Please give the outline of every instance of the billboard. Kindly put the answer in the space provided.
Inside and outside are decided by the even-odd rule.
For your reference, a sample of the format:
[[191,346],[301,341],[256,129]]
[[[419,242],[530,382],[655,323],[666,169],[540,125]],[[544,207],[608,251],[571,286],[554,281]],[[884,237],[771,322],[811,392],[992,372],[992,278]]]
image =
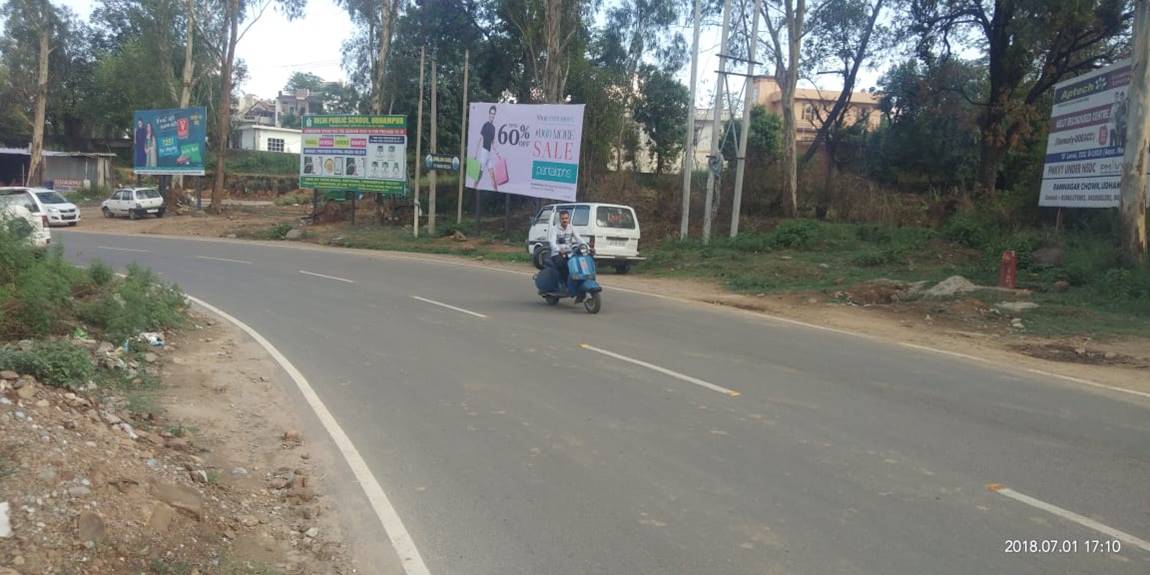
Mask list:
[[472,103],[469,110],[466,186],[477,189],[564,201],[575,201],[577,189],[584,109],[583,105],[540,105]]
[[205,139],[207,117],[205,108],[197,108],[135,111],[133,115],[133,170],[136,175],[204,175]]
[[397,196],[406,195],[407,163],[406,159],[407,130],[406,115],[305,115],[302,120],[302,150],[300,158],[300,188],[375,193]]
[[1104,208],[1117,207],[1120,202],[1120,183],[1127,137],[1127,121],[1129,114],[1127,94],[1133,68],[1128,60],[1056,84],[1054,88],[1054,102],[1050,120],[1039,206]]

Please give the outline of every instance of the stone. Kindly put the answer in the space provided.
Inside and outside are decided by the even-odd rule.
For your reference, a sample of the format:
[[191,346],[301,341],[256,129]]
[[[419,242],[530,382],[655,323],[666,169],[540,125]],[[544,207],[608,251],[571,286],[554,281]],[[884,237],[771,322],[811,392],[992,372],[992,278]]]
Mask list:
[[285,431],[282,437],[283,441],[288,442],[297,443],[302,441],[302,434],[298,431],[293,430]]
[[1118,354],[1112,351],[1108,351],[1104,353],[1104,358],[1107,360],[1113,360],[1117,358]]
[[0,567],[0,575],[22,575],[13,568],[5,567]]
[[125,422],[123,422],[114,427],[122,432],[127,435],[130,439],[135,440],[139,439],[139,436],[131,425]]
[[467,236],[460,230],[456,230],[452,236],[453,240],[462,242],[467,240]]
[[9,502],[5,501],[0,503],[0,539],[11,538],[13,534],[10,517],[10,506]]
[[37,392],[37,387],[33,384],[27,384],[23,386],[18,388],[16,392],[18,397],[23,400],[30,400],[36,396]]
[[995,303],[995,308],[1004,311],[1015,313],[1020,313],[1038,308],[1039,304],[1032,302],[1001,302],[996,304]]
[[1061,248],[1055,247],[1045,248],[1034,251],[1031,255],[1031,262],[1038,265],[1053,267],[1059,267],[1063,265],[1065,260],[1064,252]]
[[1075,349],[1075,353],[1080,356],[1086,356],[1088,352],[1087,348],[1083,346]]
[[245,468],[241,467],[236,467],[232,469],[231,474],[236,477],[246,477],[249,475],[249,471]]
[[303,230],[298,228],[295,228],[288,230],[284,237],[287,240],[298,240],[302,238],[304,234]]
[[1014,318],[1011,323],[1012,327],[1019,329],[1020,329],[1024,328],[1022,320],[1019,318]]
[[195,470],[190,473],[191,478],[194,482],[204,484],[208,483],[209,479],[207,472],[204,470]]
[[227,234],[226,238],[227,237],[229,239],[237,239],[238,235],[233,233],[231,234]]
[[979,289],[977,285],[963,277],[955,275],[946,279],[925,291],[926,297],[951,297],[957,295],[974,291]]
[[161,502],[156,502],[153,507],[148,522],[147,526],[152,535],[160,535],[166,533],[175,517],[176,511],[173,507]]
[[68,494],[72,497],[83,497],[87,496],[91,494],[91,488],[84,486],[76,486],[68,489]]
[[46,408],[50,407],[50,403],[49,401],[45,399],[41,399],[34,404],[37,408]]
[[310,538],[316,538],[319,534],[319,528],[313,527],[308,529],[305,533],[305,537]]
[[249,528],[257,526],[260,522],[259,519],[254,516],[250,515],[244,515],[236,518],[239,523],[244,526]]
[[155,363],[159,360],[159,356],[153,352],[148,352],[144,354],[143,358],[145,362],[151,364]]
[[13,371],[9,370],[0,371],[0,379],[10,381],[14,381],[20,379],[19,374]]
[[89,511],[81,514],[77,520],[77,537],[80,542],[85,544],[89,542],[97,544],[103,541],[106,535],[106,527],[103,519],[99,514]]
[[170,449],[182,451],[186,451],[189,449],[190,445],[186,439],[177,437],[166,438],[164,442],[165,446]]
[[100,414],[103,421],[109,425],[114,426],[122,423],[122,419],[110,412],[105,411]]
[[1056,293],[1064,293],[1068,291],[1071,285],[1068,281],[1064,280],[1060,280],[1053,283],[1053,288]]
[[176,509],[185,512],[200,521],[203,517],[203,501],[201,495],[192,488],[177,484],[162,482],[154,482],[152,488],[154,497],[160,501]]
[[55,481],[57,477],[57,471],[52,467],[48,466],[48,467],[41,468],[37,475],[38,479],[44,482],[50,483]]

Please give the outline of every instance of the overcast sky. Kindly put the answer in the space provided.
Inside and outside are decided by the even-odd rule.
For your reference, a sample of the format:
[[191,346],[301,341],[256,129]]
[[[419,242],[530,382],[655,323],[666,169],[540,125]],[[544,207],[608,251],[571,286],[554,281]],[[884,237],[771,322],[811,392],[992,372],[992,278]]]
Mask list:
[[[345,11],[337,6],[333,0],[308,0],[305,16],[292,22],[270,9],[238,45],[237,55],[247,63],[249,78],[240,88],[241,92],[267,97],[274,97],[294,71],[312,72],[328,80],[343,80],[347,77],[341,67],[341,49],[343,41],[352,34],[353,26]],[[701,33],[698,101],[700,107],[711,107],[718,63],[717,48],[720,41],[718,25],[705,27]],[[69,6],[83,18],[88,19],[96,2],[92,0],[52,0],[58,4]],[[871,69],[860,72],[858,89],[866,89],[875,85],[880,73]],[[729,88],[738,92],[742,81],[732,75]],[[678,76],[685,85],[689,82],[689,64]],[[682,24],[680,29],[689,43],[691,30]],[[822,88],[835,88],[835,82],[824,82]],[[739,72],[745,71],[740,64]]]

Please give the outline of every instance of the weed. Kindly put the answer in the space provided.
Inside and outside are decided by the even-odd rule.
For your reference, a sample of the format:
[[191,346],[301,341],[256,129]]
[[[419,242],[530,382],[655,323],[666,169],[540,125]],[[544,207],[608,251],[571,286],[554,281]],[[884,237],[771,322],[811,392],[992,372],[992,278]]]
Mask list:
[[89,265],[88,270],[88,277],[92,284],[98,287],[103,287],[111,283],[114,278],[114,272],[110,266],[99,260],[96,260]]
[[88,351],[66,341],[37,341],[29,351],[9,348],[0,348],[0,368],[34,376],[40,381],[48,385],[76,389],[87,384],[94,373]]
[[129,266],[127,276],[112,289],[84,305],[79,310],[80,318],[101,329],[115,341],[123,341],[134,337],[141,332],[174,328],[183,324],[188,301],[177,287],[159,282],[154,273],[134,264]]

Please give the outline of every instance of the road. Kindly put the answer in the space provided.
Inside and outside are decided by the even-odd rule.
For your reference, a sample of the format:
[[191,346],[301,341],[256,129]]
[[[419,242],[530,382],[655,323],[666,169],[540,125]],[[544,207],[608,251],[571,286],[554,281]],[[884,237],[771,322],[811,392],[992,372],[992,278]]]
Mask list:
[[[244,243],[67,232],[57,234],[75,261],[103,260],[120,267],[136,260],[257,329],[300,369],[370,465],[433,574],[956,574],[1150,573],[1150,400],[874,341],[780,322],[747,313],[650,297],[606,288],[603,313],[593,317],[569,305],[549,308],[534,294],[530,276],[410,257]],[[1009,540],[1074,540],[1067,553],[1006,553]],[[1090,542],[1113,539],[1097,529],[1113,529],[1129,539],[1116,554]]]

